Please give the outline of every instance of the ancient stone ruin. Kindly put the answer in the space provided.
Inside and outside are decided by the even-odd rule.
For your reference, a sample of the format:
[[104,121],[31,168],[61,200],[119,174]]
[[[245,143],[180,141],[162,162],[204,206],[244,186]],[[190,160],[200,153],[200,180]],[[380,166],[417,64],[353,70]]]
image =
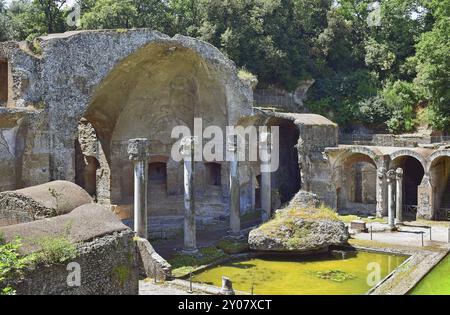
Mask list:
[[[109,30],[72,32],[39,37],[33,50],[24,42],[0,42],[0,192],[0,225],[8,241],[15,235],[35,237],[35,231],[51,235],[61,233],[63,225],[69,220],[74,223],[68,237],[86,246],[79,259],[87,266],[94,260],[112,259],[134,270],[127,279],[136,279],[138,267],[148,274],[168,275],[170,269],[145,239],[173,237],[184,230],[185,250],[196,252],[195,236],[197,231],[212,225],[230,226],[231,234],[240,234],[240,217],[259,209],[262,221],[267,221],[276,210],[288,204],[299,191],[314,193],[317,197],[316,205],[322,203],[341,213],[375,216],[389,216],[389,223],[401,223],[404,218],[422,218],[434,220],[448,218],[450,213],[450,146],[444,143],[408,144],[403,146],[339,144],[339,125],[318,114],[278,112],[253,107],[253,93],[250,84],[239,79],[235,65],[216,48],[200,40],[179,35],[172,37],[147,29],[121,31]],[[202,119],[201,129],[216,125],[224,130],[229,126],[279,127],[279,166],[274,172],[265,172],[259,161],[189,161],[185,154],[182,161],[174,161],[171,151],[177,140],[172,135],[173,127],[184,126],[194,130],[197,117]],[[128,227],[145,208],[148,212],[141,217],[141,239],[130,245],[134,234]],[[265,153],[272,154],[272,134],[260,132],[257,139]],[[144,156],[134,157],[129,146],[131,139],[144,139]],[[138,289],[131,283],[109,289],[105,293],[117,292],[134,293]],[[223,151],[234,155],[235,139],[226,139]],[[343,226],[331,223],[317,231],[343,230]],[[98,257],[95,251],[98,241],[106,249],[106,256]],[[108,281],[111,270],[107,270],[98,279]],[[339,244],[346,240],[338,237],[332,244]],[[32,292],[32,284],[20,292]],[[139,251],[144,265],[134,256]],[[120,251],[116,256],[107,258],[112,251]],[[132,255],[133,259],[125,263],[125,255]],[[93,292],[98,289],[93,284],[87,291]],[[137,209],[136,196],[141,200]]]

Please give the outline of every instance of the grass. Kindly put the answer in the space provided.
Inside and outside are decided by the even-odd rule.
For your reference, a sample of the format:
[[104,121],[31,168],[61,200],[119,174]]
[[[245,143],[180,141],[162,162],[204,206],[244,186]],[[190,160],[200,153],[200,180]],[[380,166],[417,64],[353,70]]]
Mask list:
[[129,279],[131,272],[129,267],[125,265],[118,265],[120,266],[116,266],[113,270],[113,274],[114,276],[122,287],[124,286],[125,282]]
[[169,262],[172,266],[172,275],[175,277],[183,277],[203,266],[208,265],[222,259],[229,257],[234,254],[245,252],[249,249],[247,242],[242,241],[222,240],[213,246],[202,248],[199,251],[196,255],[189,255],[181,253],[176,254]]
[[257,77],[253,74],[247,70],[243,68],[238,71],[238,76],[241,80],[250,81],[256,81],[257,79]]
[[307,221],[327,220],[336,221],[341,221],[335,211],[323,205],[319,206],[321,207],[316,208],[312,207],[302,208],[297,208],[285,209],[276,213],[273,219],[260,226],[260,230],[269,231],[273,230],[274,232],[279,231],[280,225],[294,225],[294,221],[299,219],[303,219]]
[[241,220],[242,222],[246,222],[256,220],[260,218],[261,218],[261,211],[259,210],[253,210],[255,211],[250,211],[242,215],[241,216]]
[[214,246],[201,248],[198,253],[194,255],[189,255],[181,253],[176,254],[169,262],[172,266],[172,275],[176,277],[183,276],[202,266],[207,265],[220,259],[227,257],[223,250],[219,249]]
[[77,256],[77,250],[76,245],[71,242],[64,236],[58,237],[43,237],[35,241],[40,248],[36,253],[30,254],[34,263],[42,263],[47,265],[54,264],[62,263],[68,260],[73,259]]
[[242,241],[222,240],[216,244],[216,247],[224,252],[224,253],[229,254],[234,254],[241,253],[245,252],[249,250],[249,246],[247,242]]
[[374,218],[370,219],[366,217],[362,217],[355,215],[338,215],[338,218],[345,223],[350,223],[350,222],[355,220],[359,220],[363,221],[367,223],[375,222],[382,223],[387,223],[387,222],[386,218]]

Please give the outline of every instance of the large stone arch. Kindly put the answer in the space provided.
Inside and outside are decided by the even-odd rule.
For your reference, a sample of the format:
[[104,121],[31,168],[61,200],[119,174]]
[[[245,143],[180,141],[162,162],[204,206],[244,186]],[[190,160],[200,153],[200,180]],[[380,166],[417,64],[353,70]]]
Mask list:
[[353,146],[342,148],[335,154],[328,154],[329,156],[332,174],[331,178],[336,192],[336,203],[335,208],[339,211],[346,213],[368,214],[375,215],[377,208],[378,193],[377,190],[377,171],[381,166],[382,157],[380,153],[370,148],[359,146]]
[[403,148],[393,152],[389,155],[391,163],[391,166],[395,166],[395,161],[400,158],[405,157],[410,157],[414,158],[418,161],[419,161],[422,166],[424,171],[428,170],[427,169],[427,158],[426,154],[420,153],[414,150],[405,148],[403,150]]
[[[73,146],[78,122],[82,117],[98,117],[94,124],[107,156],[111,155],[108,136],[114,128],[117,120],[109,116],[114,112],[119,113],[123,108],[114,109],[110,107],[107,112],[91,106],[103,92],[102,88],[110,82],[120,79],[128,69],[145,67],[145,61],[153,58],[153,71],[158,71],[157,64],[169,56],[184,53],[193,58],[184,61],[197,60],[193,76],[200,72],[206,77],[216,82],[223,92],[228,124],[235,124],[241,115],[250,115],[252,111],[252,95],[250,87],[238,79],[234,63],[229,60],[217,49],[208,43],[188,37],[177,35],[172,38],[159,32],[145,29],[122,31],[83,31],[52,35],[40,38],[43,54],[41,61],[42,76],[41,88],[49,92],[42,96],[49,112],[49,126],[52,139],[50,165],[52,179],[63,179],[74,180]],[[121,82],[125,90],[136,88],[132,72],[129,79]],[[111,91],[108,97],[113,98],[124,99],[120,91]],[[155,55],[147,55],[152,48]]]
[[370,163],[377,167],[377,168],[381,166],[382,161],[381,157],[381,153],[371,148],[363,146],[348,146],[350,147],[340,148],[338,154],[334,157],[330,158],[331,169],[334,169],[343,163],[343,161],[347,160],[353,156],[357,156],[358,155],[364,157]]
[[427,158],[430,152],[429,150],[420,148],[414,149],[403,148],[395,151],[390,154],[389,153],[390,159],[389,165],[391,169],[403,168],[403,190],[402,194],[403,208],[403,217],[407,219],[415,219],[416,217],[425,218],[430,218],[432,200],[430,200],[432,187],[431,186],[429,175],[427,172]]
[[450,214],[450,149],[441,149],[434,152],[428,157],[427,174],[429,174],[429,194],[430,192],[428,207],[423,206],[424,210],[428,210],[429,216],[435,219],[448,219]]

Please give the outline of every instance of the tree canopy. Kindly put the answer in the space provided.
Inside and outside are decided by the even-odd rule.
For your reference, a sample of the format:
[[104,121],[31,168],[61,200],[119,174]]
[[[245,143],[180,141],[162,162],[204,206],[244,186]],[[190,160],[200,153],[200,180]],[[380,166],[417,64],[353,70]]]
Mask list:
[[115,29],[148,27],[173,35],[177,33],[196,37],[212,43],[243,68],[258,76],[259,88],[271,87],[293,91],[304,79],[315,79],[308,93],[306,104],[310,110],[327,116],[344,126],[362,124],[397,132],[413,131],[419,124],[427,123],[437,130],[450,131],[449,70],[450,0],[190,0],[77,0],[80,11],[79,24],[67,23],[67,18],[73,10],[66,5],[66,0],[14,0],[7,6],[5,0],[0,0],[0,40],[31,40],[39,35],[76,29]]

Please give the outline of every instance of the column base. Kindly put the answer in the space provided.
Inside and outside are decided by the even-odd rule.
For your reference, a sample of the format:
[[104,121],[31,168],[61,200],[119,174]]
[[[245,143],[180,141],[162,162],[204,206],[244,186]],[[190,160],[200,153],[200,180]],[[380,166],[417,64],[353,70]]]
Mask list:
[[238,241],[236,240],[242,240],[244,239],[244,235],[240,232],[236,233],[237,232],[228,231],[226,236],[225,238],[227,239],[234,240]]
[[396,219],[395,224],[396,225],[404,225],[403,221],[397,221]]
[[197,248],[193,248],[195,249],[182,249],[181,253],[187,255],[194,255],[198,253],[199,252]]

